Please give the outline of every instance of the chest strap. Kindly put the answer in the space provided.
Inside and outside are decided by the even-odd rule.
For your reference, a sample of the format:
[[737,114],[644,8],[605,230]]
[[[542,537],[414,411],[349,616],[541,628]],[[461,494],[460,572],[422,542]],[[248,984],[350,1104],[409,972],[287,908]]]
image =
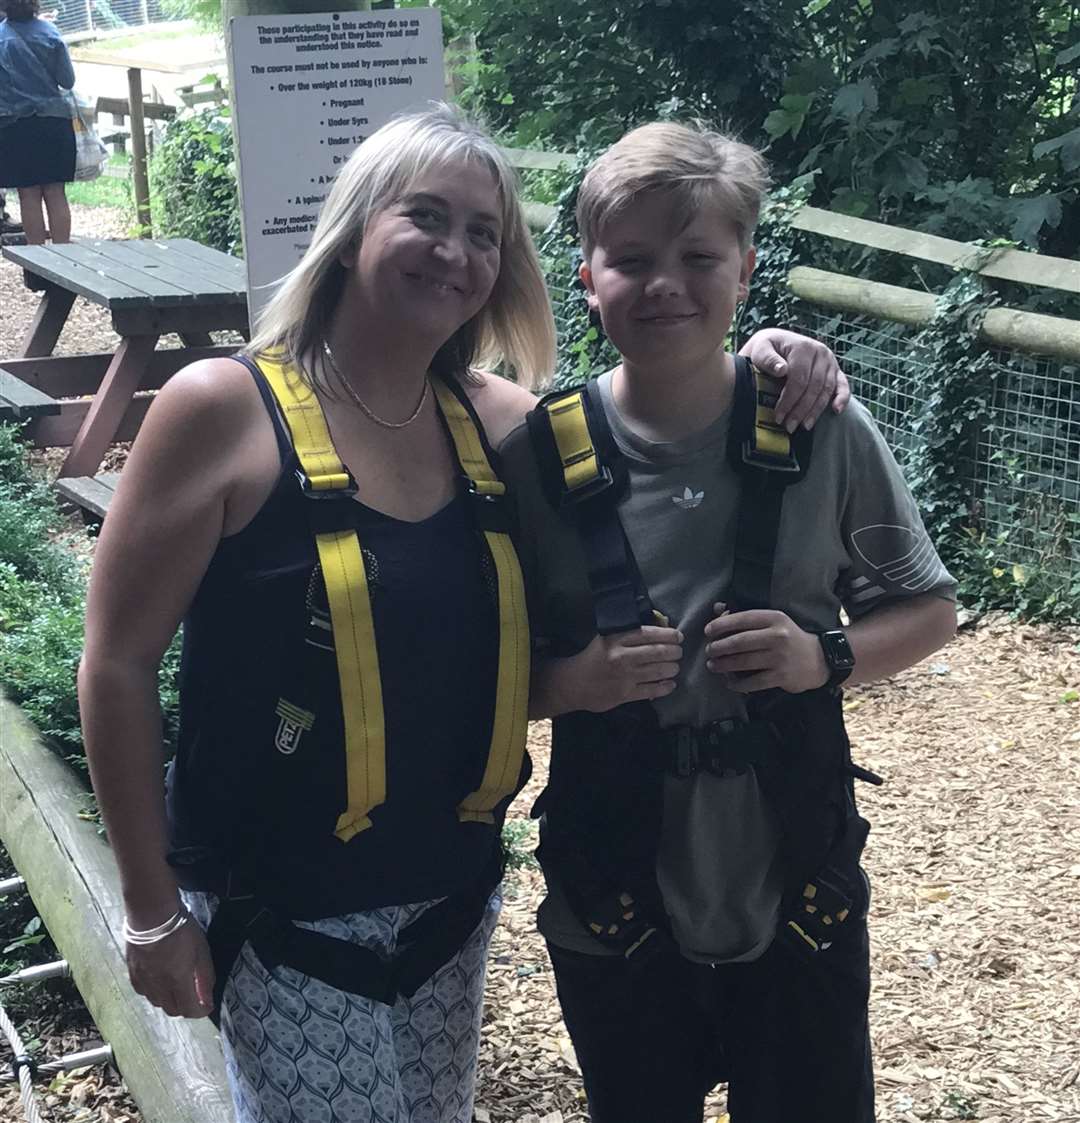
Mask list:
[[598,385],[593,380],[579,389],[548,394],[527,418],[532,446],[538,461],[542,485],[549,503],[574,524],[582,543],[597,632],[601,635],[616,634],[658,621],[618,515],[618,504],[629,484],[626,463],[610,431]]
[[[298,473],[325,583],[333,633],[345,733],[346,807],[337,820],[334,834],[344,842],[371,826],[370,811],[387,799],[385,723],[377,649],[367,577],[352,504],[357,484],[337,455],[319,399],[294,369],[264,357],[258,364],[285,417],[300,466]],[[492,471],[474,418],[447,387],[438,381],[432,381],[470,492],[478,498],[474,508],[494,563],[498,585],[499,643],[498,689],[490,750],[480,788],[466,796],[457,810],[461,821],[494,822],[493,808],[515,791],[525,746],[529,673],[528,627],[521,571],[508,536],[486,512],[506,491]]]
[[782,386],[741,358],[736,358],[736,377],[728,444],[728,460],[740,478],[741,490],[738,507],[732,580],[726,599],[732,612],[771,607],[771,589],[785,488],[800,481],[808,470],[812,445],[810,432],[801,429],[791,435],[776,421],[774,411]]
[[516,790],[526,741],[530,661],[530,640],[522,571],[508,531],[508,522],[499,515],[507,488],[497,479],[485,450],[478,425],[467,406],[463,391],[460,398],[442,380],[433,380],[434,390],[452,439],[470,494],[475,497],[477,524],[483,533],[496,573],[500,627],[497,683],[492,737],[485,770],[479,788],[465,797],[458,809],[459,820],[493,823],[493,807]]

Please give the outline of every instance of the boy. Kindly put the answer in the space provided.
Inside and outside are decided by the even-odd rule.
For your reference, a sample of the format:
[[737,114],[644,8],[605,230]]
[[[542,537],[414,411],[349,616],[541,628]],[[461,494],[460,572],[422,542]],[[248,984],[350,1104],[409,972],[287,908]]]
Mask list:
[[723,349],[738,301],[746,296],[755,260],[751,240],[766,182],[765,163],[754,150],[714,131],[655,123],[628,134],[594,163],[580,190],[581,280],[623,362],[583,393],[551,396],[503,446],[505,473],[519,501],[520,546],[539,651],[531,708],[534,717],[554,715],[551,772],[543,797],[540,857],[549,888],[537,920],[549,945],[562,1009],[583,1072],[593,1123],[699,1123],[709,1088],[726,1078],[732,1123],[870,1123],[875,1115],[867,1020],[869,885],[857,862],[868,827],[855,810],[851,777],[878,780],[851,763],[843,726],[838,685],[881,678],[913,664],[947,642],[955,630],[954,583],[933,550],[897,467],[864,408],[857,404],[789,441],[772,414],[775,387]]

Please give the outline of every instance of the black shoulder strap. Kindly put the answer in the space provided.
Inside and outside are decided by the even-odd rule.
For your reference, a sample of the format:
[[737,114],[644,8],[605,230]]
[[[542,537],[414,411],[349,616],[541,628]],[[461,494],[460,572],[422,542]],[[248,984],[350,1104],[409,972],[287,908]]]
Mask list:
[[741,479],[732,582],[727,595],[728,607],[735,611],[769,607],[782,507],[787,487],[802,480],[810,464],[812,433],[801,429],[791,436],[777,423],[773,412],[779,396],[779,386],[739,355],[736,361],[736,383],[728,442],[729,460]]
[[593,380],[580,388],[548,394],[528,417],[528,431],[546,497],[553,507],[578,530],[586,559],[597,630],[600,635],[629,631],[654,621],[653,608],[617,513],[617,505],[628,484],[628,470],[610,430],[598,385]]

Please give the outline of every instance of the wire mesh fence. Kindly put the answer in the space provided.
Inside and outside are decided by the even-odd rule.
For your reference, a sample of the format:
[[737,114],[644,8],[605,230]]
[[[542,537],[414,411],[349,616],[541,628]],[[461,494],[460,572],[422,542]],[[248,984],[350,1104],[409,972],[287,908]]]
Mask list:
[[[1080,577],[1080,366],[1041,356],[995,350],[993,377],[987,377],[991,420],[968,450],[973,466],[970,477],[972,512],[988,537],[1003,540],[1009,561],[1066,578]],[[803,303],[797,307],[797,326],[829,345],[840,357],[856,393],[870,410],[901,464],[914,445],[913,422],[928,405],[934,386],[934,370],[928,354],[913,343],[914,331],[904,326],[828,312]]]
[[175,7],[164,0],[57,0],[51,4],[46,0],[42,10],[53,19],[62,35],[91,31],[117,31],[181,18]]

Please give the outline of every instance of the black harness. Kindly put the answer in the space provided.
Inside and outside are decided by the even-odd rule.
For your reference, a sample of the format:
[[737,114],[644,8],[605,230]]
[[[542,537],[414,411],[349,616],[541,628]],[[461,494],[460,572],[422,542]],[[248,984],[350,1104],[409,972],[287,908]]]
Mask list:
[[224,988],[244,944],[248,942],[268,972],[282,964],[341,990],[393,1006],[399,995],[410,997],[460,950],[482,919],[489,898],[503,875],[503,862],[501,853],[481,880],[460,893],[445,898],[430,907],[399,932],[396,955],[386,958],[369,948],[299,926],[287,916],[262,902],[253,887],[243,886],[232,876],[222,890],[207,936],[215,969],[214,1018],[219,1017]]
[[[703,769],[725,776],[752,768],[780,823],[786,886],[780,932],[788,945],[812,954],[826,950],[849,915],[866,907],[866,888],[858,862],[870,825],[856,813],[852,777],[880,783],[879,778],[852,765],[839,692],[822,689],[797,695],[768,690],[747,698],[749,720],[660,729],[652,706],[639,702],[602,715],[576,712],[554,719],[550,781],[534,812],[546,818],[540,857],[557,875],[578,918],[599,941],[639,963],[671,940],[655,873],[665,772],[686,778]],[[528,418],[531,441],[549,502],[576,527],[584,546],[598,634],[632,630],[657,619],[617,512],[628,483],[628,469],[609,429],[598,387],[591,383],[577,390],[549,395]],[[730,460],[741,481],[732,583],[725,600],[733,611],[768,607],[784,497],[806,474],[813,449],[809,431],[789,436],[772,416],[779,389],[739,357],[728,446]]]

